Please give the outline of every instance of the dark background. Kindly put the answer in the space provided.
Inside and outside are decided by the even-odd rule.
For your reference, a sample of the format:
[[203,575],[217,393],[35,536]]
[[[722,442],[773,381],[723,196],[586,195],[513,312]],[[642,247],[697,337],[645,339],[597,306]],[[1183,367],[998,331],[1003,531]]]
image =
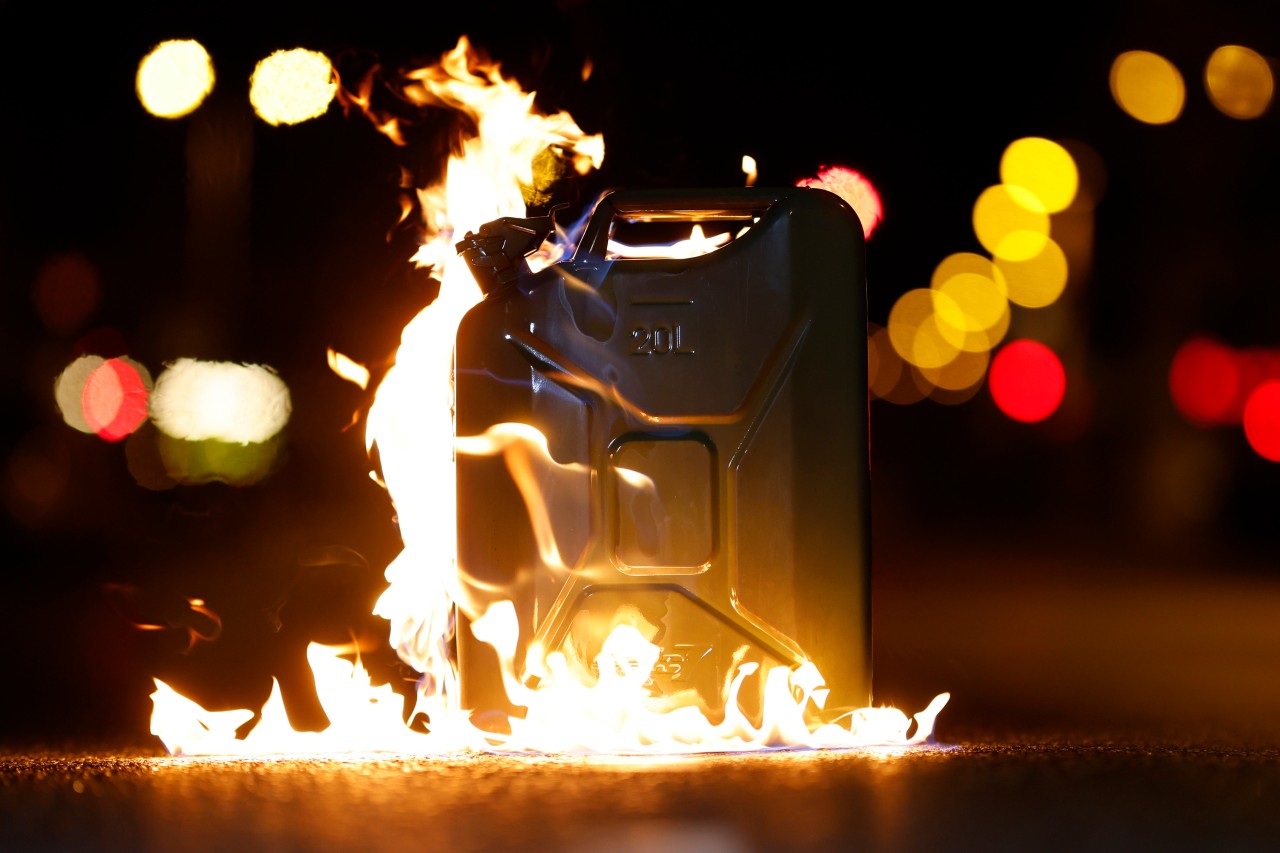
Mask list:
[[[1280,21],[1249,5],[1126,3],[1036,11],[849,5],[825,13],[726,7],[692,17],[684,4],[565,3],[364,6],[326,17],[285,15],[266,4],[221,4],[204,9],[100,8],[77,14],[51,6],[0,2],[5,109],[0,139],[0,307],[4,577],[0,618],[7,686],[0,708],[0,736],[12,742],[115,741],[146,743],[153,675],[214,706],[259,707],[275,676],[305,697],[298,670],[306,641],[385,630],[369,613],[398,542],[386,494],[368,479],[361,429],[343,429],[373,396],[331,373],[324,357],[329,346],[380,372],[392,361],[402,326],[432,297],[429,282],[409,265],[414,235],[398,225],[401,170],[428,171],[444,144],[429,124],[399,148],[335,103],[321,120],[274,128],[252,117],[246,95],[253,64],[273,50],[301,46],[326,52],[341,71],[430,65],[465,33],[550,110],[568,110],[584,131],[605,136],[604,168],[562,190],[578,210],[605,187],[741,186],[741,155],[757,158],[760,185],[790,185],[832,163],[859,169],[884,199],[885,219],[868,244],[868,319],[882,325],[900,293],[927,285],[934,266],[950,252],[980,251],[969,218],[979,192],[997,182],[1000,153],[1022,135],[1083,142],[1104,167],[1090,267],[1053,307],[1016,313],[1009,337],[1053,335],[1069,366],[1064,408],[1042,424],[1018,424],[999,413],[984,389],[962,404],[871,402],[876,699],[914,713],[942,690],[954,693],[938,724],[942,737],[1068,729],[1089,738],[1123,730],[1199,737],[1272,730],[1280,711],[1276,508],[1280,468],[1251,451],[1239,427],[1195,428],[1173,409],[1165,378],[1177,344],[1204,331],[1244,348],[1277,346],[1275,111],[1243,122],[1217,112],[1200,83],[1205,60],[1221,44],[1243,44],[1271,57],[1280,47]],[[294,394],[286,464],[259,485],[144,489],[128,471],[125,447],[67,428],[52,401],[53,378],[84,352],[131,356],[155,373],[180,356],[271,364]],[[208,102],[188,117],[167,121],[145,114],[132,89],[137,62],[159,40],[196,37],[212,54],[220,79]],[[1130,119],[1111,100],[1106,75],[1121,50],[1152,49],[1176,63],[1188,85],[1179,121],[1155,128]],[[88,260],[101,284],[97,307],[73,328],[48,328],[34,308],[32,292],[44,264],[70,255]],[[222,618],[221,638],[183,654],[191,633],[211,630],[181,602],[202,597]]]

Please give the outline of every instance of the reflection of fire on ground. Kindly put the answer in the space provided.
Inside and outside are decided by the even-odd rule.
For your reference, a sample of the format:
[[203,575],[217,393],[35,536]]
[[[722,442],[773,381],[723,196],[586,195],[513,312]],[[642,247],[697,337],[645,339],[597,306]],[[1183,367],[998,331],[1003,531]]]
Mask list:
[[[673,684],[704,656],[696,648],[678,651],[660,646],[671,611],[691,607],[690,599],[665,592],[636,601],[601,596],[599,612],[579,611],[560,646],[519,649],[515,610],[502,588],[485,589],[471,576],[463,584],[455,550],[458,508],[454,505],[455,453],[489,456],[504,466],[527,464],[546,448],[546,437],[517,434],[496,441],[466,434],[455,444],[451,376],[457,323],[482,297],[454,249],[459,238],[503,217],[524,217],[535,199],[545,206],[557,181],[600,167],[604,154],[603,138],[584,133],[567,113],[534,114],[533,99],[463,39],[438,64],[411,72],[395,85],[398,100],[424,110],[449,110],[466,119],[438,181],[415,191],[414,205],[422,212],[423,243],[414,260],[440,282],[439,297],[405,327],[394,365],[383,375],[365,424],[367,447],[380,463],[377,475],[393,500],[403,549],[385,570],[389,584],[373,611],[389,623],[391,647],[420,675],[413,720],[427,720],[427,735],[405,726],[402,699],[386,685],[372,686],[355,648],[311,644],[308,656],[329,724],[322,732],[297,732],[289,726],[278,685],[247,736],[235,737],[253,711],[209,712],[157,680],[151,729],[173,754],[257,754],[281,752],[360,751],[435,752],[459,750],[649,752],[729,751],[784,746],[836,747],[916,745],[930,741],[934,719],[949,698],[943,693],[913,719],[893,708],[861,708],[832,721],[818,715],[830,688],[813,662],[792,662],[783,643],[775,660],[750,660],[735,650],[709,689],[702,683],[655,692],[652,686],[666,678]],[[476,727],[462,708],[454,643],[465,629],[493,651],[509,701],[524,711],[495,732]],[[378,112],[372,76],[339,94],[348,110],[364,112],[398,144],[402,119]],[[557,262],[574,235],[556,229],[529,259],[531,269]],[[657,547],[639,519],[630,547],[637,555]],[[365,377],[344,356],[329,353],[346,377]],[[547,508],[528,501],[520,509],[536,524]],[[744,713],[737,700],[758,693],[758,713]],[[680,343],[663,337],[664,348]]]

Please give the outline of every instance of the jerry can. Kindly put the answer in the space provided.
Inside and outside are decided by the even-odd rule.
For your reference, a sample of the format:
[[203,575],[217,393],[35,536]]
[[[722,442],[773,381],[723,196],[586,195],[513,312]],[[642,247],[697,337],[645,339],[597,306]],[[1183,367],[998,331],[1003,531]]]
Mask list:
[[[551,216],[496,220],[457,244],[486,296],[460,321],[454,354],[455,430],[458,439],[506,434],[503,453],[457,453],[458,565],[462,585],[457,642],[460,703],[465,710],[520,713],[507,699],[496,653],[471,635],[468,617],[500,599],[512,600],[520,623],[516,673],[525,673],[527,653],[561,651],[587,684],[598,675],[595,658],[612,629],[629,624],[659,649],[647,688],[673,706],[695,704],[713,718],[722,716],[727,686],[741,663],[794,667],[812,660],[831,689],[822,717],[831,718],[871,703],[869,483],[865,246],[860,220],[847,202],[828,190],[799,187],[613,191],[596,202],[572,258],[533,273],[524,260],[552,230]],[[661,248],[633,251],[643,235],[690,234],[693,226],[720,229],[723,245],[697,257],[675,257]],[[758,688],[744,682],[739,706],[750,717],[760,712]]]

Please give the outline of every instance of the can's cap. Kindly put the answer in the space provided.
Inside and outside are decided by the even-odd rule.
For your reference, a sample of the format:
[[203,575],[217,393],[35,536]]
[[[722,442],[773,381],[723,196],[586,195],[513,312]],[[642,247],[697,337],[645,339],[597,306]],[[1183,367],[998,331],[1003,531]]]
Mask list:
[[504,217],[482,225],[478,233],[469,231],[455,246],[459,256],[464,259],[483,293],[487,296],[514,283],[525,268],[524,259],[541,245],[554,229],[554,211],[543,216],[522,218]]

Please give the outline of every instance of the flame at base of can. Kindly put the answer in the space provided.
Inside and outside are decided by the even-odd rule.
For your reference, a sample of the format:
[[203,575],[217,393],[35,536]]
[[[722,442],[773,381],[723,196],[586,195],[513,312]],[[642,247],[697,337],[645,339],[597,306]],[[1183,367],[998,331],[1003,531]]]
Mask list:
[[[945,692],[912,717],[893,707],[859,709],[834,722],[815,725],[811,711],[826,698],[821,675],[812,664],[759,672],[753,663],[743,664],[730,686],[723,720],[715,724],[694,705],[670,709],[646,687],[658,650],[630,626],[621,626],[610,634],[597,661],[600,677],[594,685],[584,685],[570,672],[561,652],[545,656],[538,688],[529,688],[514,678],[510,666],[516,628],[513,609],[497,605],[474,624],[484,640],[493,643],[502,658],[513,701],[527,710],[526,716],[508,718],[509,732],[500,734],[476,726],[465,713],[452,714],[435,721],[427,733],[406,725],[401,697],[388,685],[374,686],[361,665],[344,659],[350,648],[312,644],[307,654],[330,725],[321,732],[299,732],[290,727],[278,683],[252,729],[243,738],[236,735],[255,715],[250,710],[208,711],[157,679],[151,730],[174,756],[247,756],[345,753],[427,755],[455,753],[513,753],[655,755],[739,752],[780,749],[852,749],[910,747],[934,743],[934,722],[950,698]],[[765,705],[760,725],[753,725],[737,706],[737,693],[748,678],[764,678]]]

